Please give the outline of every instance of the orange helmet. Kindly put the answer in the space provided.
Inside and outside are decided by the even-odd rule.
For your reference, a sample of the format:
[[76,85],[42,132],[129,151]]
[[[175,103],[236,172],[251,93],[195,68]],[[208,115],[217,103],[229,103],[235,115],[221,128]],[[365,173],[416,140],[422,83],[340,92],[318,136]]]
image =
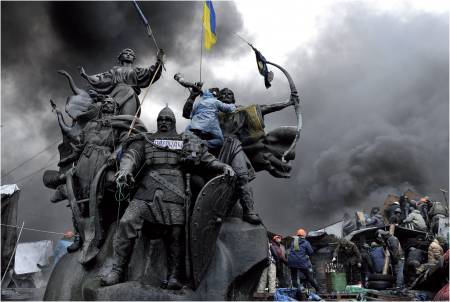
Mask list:
[[66,234],[64,236],[64,237],[69,238],[73,236],[73,233],[70,231],[66,232]]
[[426,202],[428,201],[424,198],[421,198],[420,202]]
[[273,237],[273,241],[274,240],[277,238],[281,239],[280,240],[283,238],[277,235]]
[[297,232],[297,236],[306,236],[307,235],[305,231],[303,229],[299,229]]

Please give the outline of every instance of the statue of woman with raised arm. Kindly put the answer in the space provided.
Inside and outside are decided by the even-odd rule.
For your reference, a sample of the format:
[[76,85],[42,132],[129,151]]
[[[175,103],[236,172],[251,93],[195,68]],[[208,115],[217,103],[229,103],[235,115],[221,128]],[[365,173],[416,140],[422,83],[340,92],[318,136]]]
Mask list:
[[[158,80],[161,74],[161,67],[156,75],[155,74],[158,66],[158,62],[148,68],[136,68],[131,66],[136,57],[132,49],[126,48],[118,55],[118,62],[119,66],[115,66],[109,71],[99,74],[90,76],[86,74],[83,68],[79,67],[80,74],[87,80],[85,91],[93,90],[101,94],[110,95],[119,106],[119,115],[135,115],[139,105],[139,95],[142,88],[148,87],[153,77],[155,76],[154,83]],[[138,117],[141,115],[139,111]]]

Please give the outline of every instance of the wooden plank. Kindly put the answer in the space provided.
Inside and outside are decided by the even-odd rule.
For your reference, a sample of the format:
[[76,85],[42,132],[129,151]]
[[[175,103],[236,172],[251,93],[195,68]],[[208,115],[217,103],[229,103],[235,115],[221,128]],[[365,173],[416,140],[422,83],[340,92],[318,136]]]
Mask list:
[[379,299],[387,301],[406,301],[404,300],[408,297],[399,297],[391,295],[378,293],[368,292],[364,294],[366,294],[370,297]]
[[388,207],[393,203],[395,202],[399,202],[400,198],[401,197],[399,197],[392,195],[389,194],[386,199],[384,204],[381,210],[381,214],[386,225],[390,224],[388,223],[389,217],[387,217],[384,210]]
[[[356,220],[358,223],[357,228],[359,229],[360,226],[364,226],[362,227],[366,228],[366,219],[364,215],[364,212],[362,211],[357,211],[356,214]],[[359,224],[358,220],[362,221]]]
[[404,196],[407,196],[409,199],[409,201],[415,200],[418,195],[409,189],[405,191]]

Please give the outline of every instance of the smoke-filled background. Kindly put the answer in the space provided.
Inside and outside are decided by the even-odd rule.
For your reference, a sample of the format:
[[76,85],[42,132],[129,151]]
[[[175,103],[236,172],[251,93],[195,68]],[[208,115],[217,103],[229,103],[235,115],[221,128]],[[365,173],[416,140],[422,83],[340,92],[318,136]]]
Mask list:
[[[253,50],[232,33],[238,33],[260,50],[267,59],[286,68],[293,78],[299,92],[303,117],[303,128],[290,179],[275,179],[266,172],[260,172],[252,185],[255,197],[255,211],[259,213],[268,229],[284,236],[293,234],[300,228],[311,231],[342,219],[343,214],[382,205],[388,193],[399,196],[408,188],[422,197],[426,195],[443,202],[443,196],[439,189],[449,187],[449,15],[446,8],[422,8],[410,3],[382,7],[369,2],[334,2],[330,4],[313,5],[300,2],[266,3],[259,1],[257,6],[254,2],[214,2],[217,19],[217,42],[209,52],[203,49],[201,78],[206,87],[232,88],[239,105],[266,104],[287,100],[290,93],[286,78],[278,69],[270,68],[276,75],[271,88],[265,90],[263,77],[258,74]],[[123,48],[132,48],[138,57],[132,66],[147,67],[155,62],[155,48],[130,1],[122,2],[1,2],[1,166],[2,184],[17,182],[21,191],[18,225],[25,221],[25,227],[62,233],[72,230],[71,213],[66,201],[53,205],[49,200],[54,191],[43,186],[42,175],[46,169],[57,169],[56,163],[59,159],[57,147],[62,136],[55,115],[51,113],[50,98],[62,109],[71,92],[66,78],[55,72],[61,69],[70,73],[79,87],[84,87],[84,80],[79,76],[77,66],[83,66],[87,74],[96,74],[107,71],[117,64],[117,56]],[[156,130],[156,116],[167,102],[177,116],[177,128],[180,133],[190,123],[181,116],[182,108],[189,92],[172,79],[176,72],[182,72],[188,81],[199,81],[202,2],[139,2],[139,6],[149,21],[159,47],[165,49],[167,70],[150,90],[143,107],[141,118],[149,130]],[[285,125],[297,125],[293,107],[265,117],[266,130]],[[21,241],[55,240],[62,236],[24,230]],[[55,162],[55,164],[27,178],[23,178]],[[71,119],[65,114],[66,123]]]

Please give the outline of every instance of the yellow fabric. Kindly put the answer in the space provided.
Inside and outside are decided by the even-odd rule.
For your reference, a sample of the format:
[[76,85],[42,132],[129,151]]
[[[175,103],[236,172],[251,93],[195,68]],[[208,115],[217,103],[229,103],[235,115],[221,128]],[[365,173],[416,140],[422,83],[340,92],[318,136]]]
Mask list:
[[204,3],[204,8],[202,21],[205,28],[205,39],[204,46],[208,51],[210,50],[212,45],[216,43],[217,39],[217,36],[213,33],[211,29],[210,14],[210,10],[207,5],[205,1]]
[[252,106],[242,107],[236,108],[236,109],[235,113],[231,114],[226,114],[222,112],[219,112],[219,117],[218,115],[219,123],[223,125],[225,118],[226,118],[230,120],[234,117],[235,114],[243,110],[246,114],[248,119],[247,126],[251,137],[253,138],[261,136],[265,134],[265,132],[263,128],[260,120],[258,116],[257,110],[255,105],[250,105]]

